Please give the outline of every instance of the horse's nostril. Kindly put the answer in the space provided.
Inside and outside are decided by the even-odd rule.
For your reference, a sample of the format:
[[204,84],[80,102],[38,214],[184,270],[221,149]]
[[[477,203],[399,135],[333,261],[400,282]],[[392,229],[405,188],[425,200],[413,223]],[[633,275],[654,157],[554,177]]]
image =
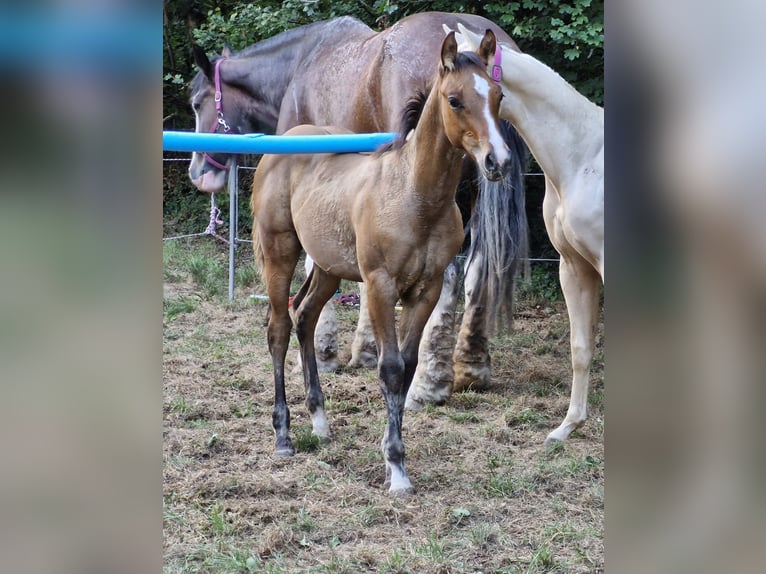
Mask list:
[[498,166],[494,153],[490,152],[485,159],[485,166],[488,171],[495,171]]

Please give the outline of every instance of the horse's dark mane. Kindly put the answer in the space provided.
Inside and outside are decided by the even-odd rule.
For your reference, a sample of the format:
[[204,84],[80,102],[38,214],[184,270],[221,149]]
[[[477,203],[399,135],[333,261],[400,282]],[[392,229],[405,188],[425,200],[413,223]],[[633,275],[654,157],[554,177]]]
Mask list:
[[[392,150],[399,149],[403,146],[410,131],[414,129],[417,125],[421,116],[430,92],[430,90],[419,90],[416,95],[409,100],[403,109],[398,134],[391,142],[381,145],[375,152],[375,156]],[[485,66],[478,55],[472,52],[459,52],[455,62],[455,71],[458,71],[467,66],[477,66],[484,71]]]
[[[231,58],[246,58],[263,51],[268,51],[276,48],[281,45],[297,45],[304,35],[312,34],[321,38],[322,34],[316,31],[325,27],[339,27],[352,29],[357,28],[369,30],[370,34],[375,33],[367,25],[355,18],[348,16],[342,16],[333,19],[321,21],[290,29],[268,38],[262,40],[248,46],[239,51],[232,54]],[[190,93],[195,94],[209,81],[199,70],[190,83]],[[213,67],[220,56],[210,56],[210,62]]]
[[308,24],[295,28],[287,30],[273,36],[260,41],[245,48],[235,55],[239,57],[249,57],[255,52],[263,50],[269,50],[281,44],[295,44],[306,35],[310,35],[321,38],[322,34],[317,32],[317,29],[340,26],[358,28],[360,27],[373,32],[368,26],[356,18],[349,16],[342,16],[333,19],[316,22]]

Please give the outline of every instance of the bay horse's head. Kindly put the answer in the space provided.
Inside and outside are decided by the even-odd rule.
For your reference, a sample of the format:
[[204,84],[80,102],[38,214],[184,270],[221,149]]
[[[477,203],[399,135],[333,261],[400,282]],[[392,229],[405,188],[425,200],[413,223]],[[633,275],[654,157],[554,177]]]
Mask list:
[[438,92],[441,99],[442,117],[447,136],[453,146],[465,150],[476,162],[482,174],[488,179],[494,181],[501,180],[509,170],[511,163],[511,154],[501,134],[498,115],[502,93],[501,88],[492,81],[486,70],[489,59],[494,56],[496,41],[495,34],[487,29],[477,52],[459,52],[454,32],[450,32],[445,38],[442,45]]
[[[200,46],[193,46],[194,58],[199,70],[191,83],[191,93],[190,102],[195,114],[196,122],[195,132],[200,133],[241,133],[245,120],[246,103],[244,94],[234,87],[226,84],[221,80],[220,65],[232,54],[228,47],[224,48],[222,56],[211,61]],[[222,190],[225,184],[227,171],[232,162],[232,156],[227,154],[193,152],[188,174],[192,182],[200,191],[213,192]]]

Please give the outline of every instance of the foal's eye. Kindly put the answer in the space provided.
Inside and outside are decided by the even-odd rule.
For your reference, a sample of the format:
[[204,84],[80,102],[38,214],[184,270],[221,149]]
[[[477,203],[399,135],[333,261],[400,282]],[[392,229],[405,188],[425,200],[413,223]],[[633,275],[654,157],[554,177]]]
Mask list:
[[201,108],[201,106],[199,102],[195,102],[194,104],[193,102],[193,107],[194,111],[198,112]]
[[452,109],[461,109],[464,107],[463,106],[459,99],[453,96],[449,96],[451,97],[448,97],[448,102]]

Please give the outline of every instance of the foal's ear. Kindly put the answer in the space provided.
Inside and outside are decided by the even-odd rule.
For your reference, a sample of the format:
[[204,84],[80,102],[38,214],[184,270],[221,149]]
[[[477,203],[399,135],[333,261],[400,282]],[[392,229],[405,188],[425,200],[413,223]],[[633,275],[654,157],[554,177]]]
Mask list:
[[496,46],[496,38],[494,33],[491,29],[487,29],[484,36],[481,41],[478,52],[478,54],[486,66],[494,57]]
[[199,46],[195,44],[193,47],[193,54],[194,60],[197,65],[206,77],[212,81],[213,74],[212,73],[212,67],[210,61],[207,56],[204,50]]
[[221,56],[225,58],[229,57],[232,55],[232,51],[230,46],[227,42],[224,46]]
[[445,38],[442,45],[441,54],[441,62],[444,70],[451,72],[454,70],[455,62],[457,55],[457,42],[455,38],[455,32],[451,31]]

